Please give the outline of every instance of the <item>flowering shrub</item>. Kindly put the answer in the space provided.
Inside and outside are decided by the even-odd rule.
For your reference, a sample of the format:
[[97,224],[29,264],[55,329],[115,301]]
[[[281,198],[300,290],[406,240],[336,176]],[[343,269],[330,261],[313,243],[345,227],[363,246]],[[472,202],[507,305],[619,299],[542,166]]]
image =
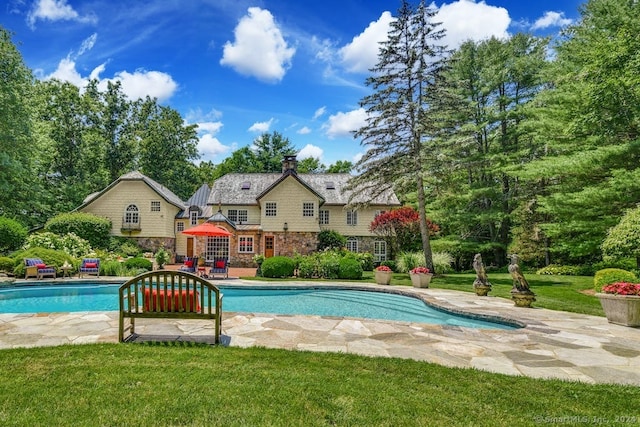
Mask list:
[[391,268],[385,265],[381,265],[375,268],[376,271],[380,271],[391,272],[392,270]]
[[411,270],[410,271],[411,274],[426,274],[430,273],[430,270],[428,268],[424,267],[417,267]]
[[602,288],[602,292],[607,294],[626,295],[636,295],[640,296],[640,284],[636,284],[627,282],[617,282],[605,286]]
[[92,250],[89,242],[73,233],[68,233],[64,235],[60,235],[50,232],[34,233],[27,237],[24,247],[25,250],[32,248],[40,247],[50,249],[57,250],[65,252],[71,256],[77,258],[90,254]]

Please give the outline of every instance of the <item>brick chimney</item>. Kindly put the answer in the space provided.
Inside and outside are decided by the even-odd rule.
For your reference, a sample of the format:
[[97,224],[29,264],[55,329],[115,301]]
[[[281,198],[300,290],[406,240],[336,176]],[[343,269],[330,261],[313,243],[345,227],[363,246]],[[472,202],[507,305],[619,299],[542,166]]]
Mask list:
[[283,160],[282,163],[282,172],[285,173],[288,171],[293,171],[291,172],[297,173],[297,166],[298,162],[297,161],[295,153],[294,155],[285,155]]

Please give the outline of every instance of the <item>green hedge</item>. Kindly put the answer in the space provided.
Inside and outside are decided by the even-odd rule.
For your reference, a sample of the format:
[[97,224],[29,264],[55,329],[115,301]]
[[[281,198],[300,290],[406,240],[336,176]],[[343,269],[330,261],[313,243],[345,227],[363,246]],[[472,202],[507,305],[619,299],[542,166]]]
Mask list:
[[275,257],[267,258],[262,264],[261,269],[263,277],[272,278],[284,278],[293,276],[295,268],[295,263],[293,259],[287,257],[281,256],[273,256]]
[[128,269],[143,269],[150,272],[153,268],[153,262],[145,258],[140,257],[128,258],[124,263],[124,267]]
[[80,212],[74,212],[60,214],[49,220],[45,225],[45,230],[61,235],[69,233],[74,233],[78,236],[88,241],[93,248],[107,248],[110,241],[110,233],[112,224],[109,219],[97,216],[92,214]]
[[603,287],[609,284],[619,282],[627,282],[636,283],[637,279],[636,275],[632,272],[621,269],[613,268],[608,268],[597,271],[594,276],[594,288],[596,292],[601,292],[602,288]]
[[15,261],[13,258],[7,257],[0,257],[0,272],[13,273],[15,265]]
[[345,257],[340,260],[339,265],[339,278],[342,279],[357,280],[362,279],[363,273],[362,265],[358,260],[352,257]]
[[24,226],[17,221],[6,217],[0,217],[0,253],[7,253],[19,249],[25,242],[28,232]]

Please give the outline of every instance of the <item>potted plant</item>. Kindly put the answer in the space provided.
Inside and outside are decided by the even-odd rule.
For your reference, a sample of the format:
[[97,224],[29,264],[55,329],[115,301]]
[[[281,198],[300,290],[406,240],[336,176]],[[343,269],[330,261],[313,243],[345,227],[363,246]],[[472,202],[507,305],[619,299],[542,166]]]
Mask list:
[[410,271],[410,276],[412,283],[413,287],[420,288],[429,288],[430,281],[433,275],[428,268],[424,267],[416,267]]
[[375,278],[376,283],[382,285],[389,285],[392,277],[392,272],[391,268],[385,265],[380,265],[374,270]]
[[611,323],[633,327],[640,327],[640,284],[636,284],[627,282],[616,282],[603,287],[600,293],[595,293],[599,299],[608,321]]

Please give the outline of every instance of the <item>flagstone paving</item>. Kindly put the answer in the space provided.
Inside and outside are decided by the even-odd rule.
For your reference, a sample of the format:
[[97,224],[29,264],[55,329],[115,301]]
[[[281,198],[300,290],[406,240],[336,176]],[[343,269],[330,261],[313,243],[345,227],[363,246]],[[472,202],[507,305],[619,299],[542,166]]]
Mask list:
[[[420,289],[405,287],[388,287],[387,289],[417,296],[428,302],[453,311],[464,312],[490,318],[500,318],[519,322],[526,327],[510,330],[471,329],[462,327],[404,322],[329,317],[223,312],[223,345],[245,347],[257,346],[295,350],[352,353],[370,356],[408,358],[452,367],[473,368],[509,375],[523,375],[536,378],[553,378],[590,383],[611,383],[640,385],[640,329],[610,324],[605,318],[537,308],[518,308],[509,300],[490,296],[478,297],[472,293],[433,289]],[[107,342],[117,343],[118,327],[118,312],[83,312],[48,314],[0,314],[0,349],[7,348]],[[212,334],[212,326],[207,322],[195,320],[174,321],[150,319],[136,321],[136,331],[141,335],[182,340],[205,340]],[[234,284],[256,286],[255,282],[235,280]],[[363,288],[380,287],[376,285],[356,285]],[[303,285],[288,282],[287,286]],[[343,285],[353,288],[352,283]]]

